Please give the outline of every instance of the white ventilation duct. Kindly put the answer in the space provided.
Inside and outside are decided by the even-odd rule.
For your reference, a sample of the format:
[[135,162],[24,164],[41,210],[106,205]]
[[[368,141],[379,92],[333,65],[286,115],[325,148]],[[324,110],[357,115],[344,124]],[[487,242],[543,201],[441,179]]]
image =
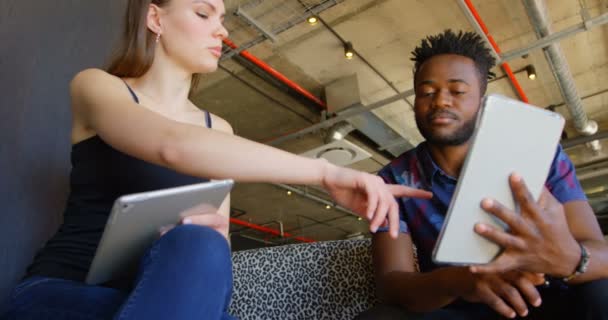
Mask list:
[[346,122],[340,122],[331,127],[328,131],[325,141],[327,143],[344,139],[349,133],[355,130],[355,129],[350,123]]
[[[565,103],[572,117],[576,130],[584,135],[592,135],[596,133],[598,129],[598,125],[595,121],[589,120],[583,108],[582,101],[577,91],[571,71],[559,44],[551,44],[544,49],[545,55],[560,89],[562,95]],[[547,13],[547,9],[544,0],[523,0],[523,2],[531,22],[539,38],[547,37],[552,33],[550,20]]]

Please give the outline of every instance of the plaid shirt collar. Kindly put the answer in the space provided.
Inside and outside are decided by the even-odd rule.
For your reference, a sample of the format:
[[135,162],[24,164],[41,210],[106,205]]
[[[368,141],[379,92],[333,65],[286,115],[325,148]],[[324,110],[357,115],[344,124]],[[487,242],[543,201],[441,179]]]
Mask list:
[[429,144],[425,141],[417,146],[416,156],[418,159],[417,166],[420,173],[421,182],[423,183],[425,187],[432,188],[433,186],[433,182],[439,179],[447,179],[452,182],[456,182],[457,180],[447,174],[436,164],[432,158],[428,145]]

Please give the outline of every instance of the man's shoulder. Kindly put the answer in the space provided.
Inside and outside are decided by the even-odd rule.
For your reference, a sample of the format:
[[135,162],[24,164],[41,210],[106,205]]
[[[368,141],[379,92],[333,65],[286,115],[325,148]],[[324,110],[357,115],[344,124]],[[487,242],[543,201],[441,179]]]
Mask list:
[[418,158],[419,150],[421,146],[419,145],[418,147],[408,150],[393,160],[379,171],[378,175],[382,177],[386,180],[392,183],[396,183],[410,185],[411,179],[408,177],[413,175],[417,177],[420,166],[418,164],[419,159]]
[[395,168],[402,167],[412,161],[418,161],[418,151],[419,147],[417,147],[409,150],[403,153],[394,159],[388,164],[384,167],[386,168],[388,167]]

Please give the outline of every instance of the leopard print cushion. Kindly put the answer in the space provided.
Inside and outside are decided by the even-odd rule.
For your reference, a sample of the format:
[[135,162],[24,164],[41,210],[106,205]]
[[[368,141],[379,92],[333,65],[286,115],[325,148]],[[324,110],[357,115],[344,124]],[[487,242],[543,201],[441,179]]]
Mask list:
[[358,314],[376,304],[376,299],[371,257],[370,239],[320,242],[282,246],[234,252],[233,257],[234,289],[230,310],[230,314],[242,320],[259,319],[267,320],[278,319],[329,319],[333,320],[352,319]]

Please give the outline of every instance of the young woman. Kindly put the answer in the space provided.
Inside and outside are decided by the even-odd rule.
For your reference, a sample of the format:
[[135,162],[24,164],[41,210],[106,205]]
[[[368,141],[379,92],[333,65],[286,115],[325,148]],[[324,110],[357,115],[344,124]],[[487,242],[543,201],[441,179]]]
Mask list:
[[227,243],[229,200],[224,203],[218,213],[190,217],[177,227],[163,234],[151,247],[142,259],[137,276],[128,281],[128,289],[116,288],[115,282],[98,286],[87,285],[83,283],[113,202],[119,195],[194,183],[209,179],[231,178],[243,182],[273,182],[320,185],[327,190],[337,203],[370,220],[372,232],[387,220],[395,236],[398,225],[398,209],[394,197],[429,197],[429,193],[400,186],[385,185],[379,177],[332,165],[326,161],[304,158],[234,136],[230,125],[222,119],[197,108],[188,98],[195,74],[216,71],[226,30],[223,26],[224,5],[222,0],[129,0],[122,49],[106,71],[94,69],[85,70],[76,75],[70,85],[73,111],[71,190],[61,228],[39,253],[28,270],[27,277],[13,290],[7,319],[231,319],[227,313],[231,292],[230,250]]

